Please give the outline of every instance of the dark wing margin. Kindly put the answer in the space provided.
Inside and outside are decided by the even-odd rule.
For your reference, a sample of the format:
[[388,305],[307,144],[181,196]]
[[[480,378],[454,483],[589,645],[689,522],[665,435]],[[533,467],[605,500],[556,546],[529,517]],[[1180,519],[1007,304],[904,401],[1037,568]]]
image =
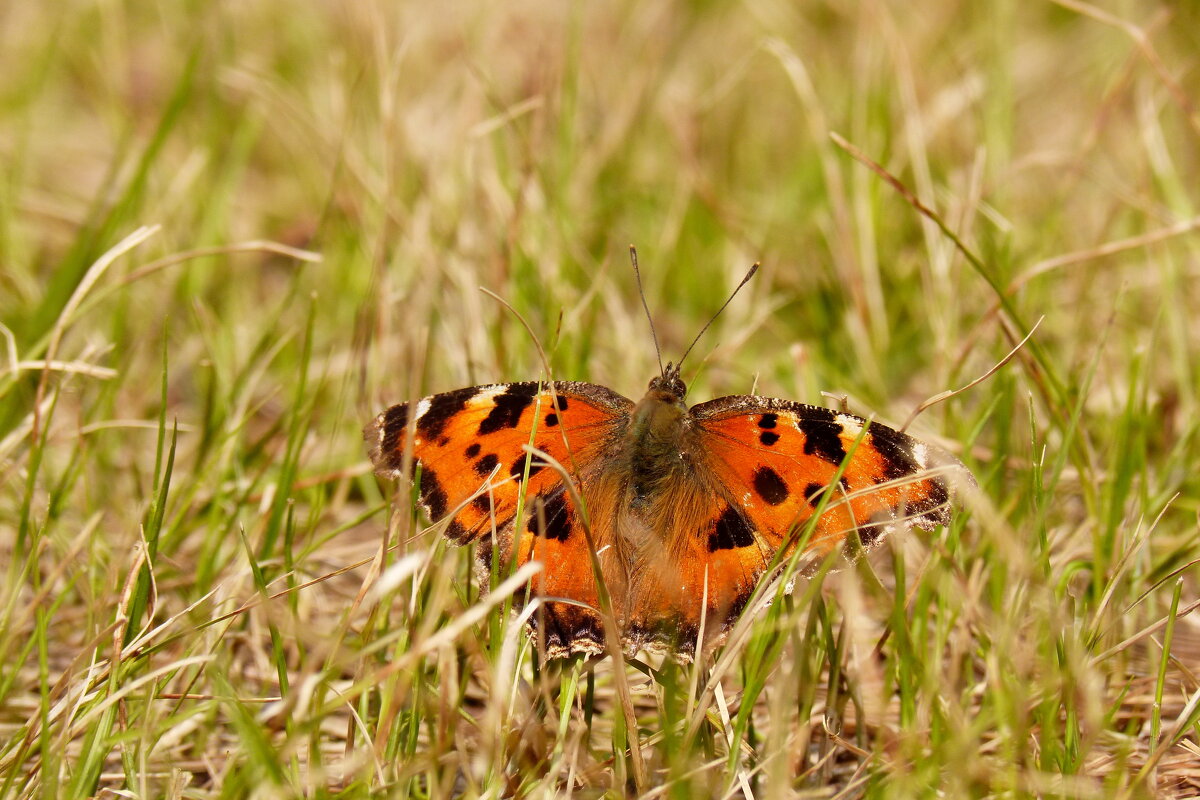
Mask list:
[[[468,387],[425,397],[413,404],[403,403],[394,405],[378,415],[364,427],[363,434],[375,472],[382,477],[398,477],[403,466],[403,444],[408,431],[410,407],[414,405],[416,414],[414,444],[441,437],[450,421],[475,402],[498,397],[477,429],[475,435],[484,435],[502,430],[502,422],[509,422],[509,429],[520,419],[520,411],[532,404],[540,390],[551,391],[549,382],[531,381]],[[553,410],[555,419],[542,421],[548,429],[558,423],[557,416],[568,407],[573,398],[619,415],[627,415],[633,407],[632,401],[605,387],[584,382],[558,381],[553,383],[553,394],[560,395],[560,407]],[[477,443],[467,443],[464,454]]]

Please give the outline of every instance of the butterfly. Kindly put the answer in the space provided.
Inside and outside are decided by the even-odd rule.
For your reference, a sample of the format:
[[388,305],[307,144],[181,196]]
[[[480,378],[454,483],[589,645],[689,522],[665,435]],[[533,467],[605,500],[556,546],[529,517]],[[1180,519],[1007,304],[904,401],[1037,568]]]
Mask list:
[[545,567],[529,581],[529,594],[544,601],[529,623],[550,658],[606,651],[595,560],[610,599],[624,650],[663,650],[683,661],[723,640],[779,552],[788,557],[806,532],[805,556],[823,557],[855,539],[868,549],[893,530],[948,524],[955,485],[973,481],[965,467],[947,452],[886,426],[831,409],[756,395],[727,396],[689,407],[679,366],[667,363],[637,403],[603,386],[581,382],[518,382],[464,388],[390,407],[363,431],[377,475],[390,478],[419,476],[419,504],[454,545],[472,544],[483,584],[493,570],[538,560]]

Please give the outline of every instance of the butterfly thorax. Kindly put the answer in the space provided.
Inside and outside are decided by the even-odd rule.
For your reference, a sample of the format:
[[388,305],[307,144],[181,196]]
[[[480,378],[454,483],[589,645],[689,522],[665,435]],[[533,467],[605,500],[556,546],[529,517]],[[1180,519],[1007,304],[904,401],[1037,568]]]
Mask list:
[[666,375],[651,382],[648,392],[634,408],[630,425],[625,437],[625,454],[629,461],[631,480],[630,486],[631,500],[635,508],[649,502],[657,495],[662,484],[676,479],[679,473],[689,470],[684,447],[687,431],[687,407],[683,401],[684,387],[677,375],[668,370]]

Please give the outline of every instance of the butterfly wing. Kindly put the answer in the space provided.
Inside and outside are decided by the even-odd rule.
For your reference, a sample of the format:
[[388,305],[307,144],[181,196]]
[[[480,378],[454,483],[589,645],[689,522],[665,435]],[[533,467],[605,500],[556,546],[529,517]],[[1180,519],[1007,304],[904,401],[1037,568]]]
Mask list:
[[[708,467],[731,489],[737,509],[757,533],[756,545],[765,542],[773,551],[785,545],[792,532],[804,528],[827,493],[831,493],[809,539],[809,549],[822,556],[841,546],[854,530],[864,546],[871,547],[890,531],[917,526],[929,530],[950,520],[950,499],[956,484],[974,482],[966,468],[950,454],[883,425],[821,407],[757,396],[732,396],[697,405],[690,412],[700,432]],[[737,536],[714,540],[723,549],[741,550]],[[832,482],[844,460],[846,466],[837,485]],[[760,559],[759,547],[745,557]]]
[[[562,597],[596,608],[597,600],[591,557],[580,516],[559,472],[525,450],[527,444],[555,459],[574,477],[589,509],[612,506],[612,498],[601,497],[602,485],[592,481],[628,426],[631,401],[601,386],[574,382],[527,382],[466,388],[391,407],[363,431],[378,475],[393,478],[403,476],[406,451],[411,454],[410,474],[420,475],[419,503],[433,522],[450,517],[443,533],[455,544],[477,543],[477,562],[486,573],[494,563],[542,561],[547,567],[530,582],[534,595]],[[535,619],[551,657],[577,652],[601,652],[604,640],[599,616],[583,606],[549,601]],[[601,539],[612,526],[593,520],[593,529]],[[515,519],[522,490],[525,510],[519,525]]]
[[650,531],[637,549],[637,569],[631,574],[627,596],[626,641],[632,648],[663,649],[684,661],[693,657],[698,643],[715,644],[741,612],[776,550],[755,531],[753,524],[730,497],[721,477],[694,461],[689,478],[676,480],[654,500],[647,519]]
[[425,398],[414,405],[399,403],[381,414],[363,431],[377,475],[393,478],[402,476],[406,450],[411,450],[413,475],[420,466],[420,503],[434,523],[452,514],[444,534],[456,544],[465,544],[490,531],[493,520],[499,528],[513,520],[523,483],[528,504],[537,496],[548,496],[561,482],[561,475],[524,451],[526,444],[548,454],[572,472],[589,464],[618,438],[627,423],[630,401],[598,385],[557,381],[553,387],[536,381],[466,388]]

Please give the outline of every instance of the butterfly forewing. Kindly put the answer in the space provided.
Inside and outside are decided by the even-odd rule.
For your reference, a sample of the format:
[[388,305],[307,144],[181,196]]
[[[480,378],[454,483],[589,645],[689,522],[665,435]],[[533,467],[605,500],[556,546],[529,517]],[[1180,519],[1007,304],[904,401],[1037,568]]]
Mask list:
[[[808,548],[822,556],[844,543],[853,530],[868,548],[893,528],[916,526],[929,529],[949,521],[949,501],[955,481],[970,478],[964,467],[950,455],[891,428],[855,416],[805,404],[753,396],[733,396],[695,406],[690,412],[704,435],[706,463],[736,495],[735,499],[762,539],[777,549],[810,519],[824,500],[824,510],[815,524]],[[834,481],[844,461],[841,478]]]
[[412,454],[411,474],[420,473],[420,501],[434,523],[454,512],[444,532],[455,543],[464,544],[491,530],[493,519],[499,528],[513,520],[523,483],[528,507],[536,496],[549,496],[561,482],[561,475],[537,458],[527,456],[526,444],[548,454],[573,473],[580,464],[588,464],[618,436],[627,420],[630,401],[603,387],[583,383],[557,382],[553,387],[537,381],[466,388],[432,396],[413,404],[397,404],[378,416],[364,431],[377,474],[396,478],[404,473],[406,451]]

